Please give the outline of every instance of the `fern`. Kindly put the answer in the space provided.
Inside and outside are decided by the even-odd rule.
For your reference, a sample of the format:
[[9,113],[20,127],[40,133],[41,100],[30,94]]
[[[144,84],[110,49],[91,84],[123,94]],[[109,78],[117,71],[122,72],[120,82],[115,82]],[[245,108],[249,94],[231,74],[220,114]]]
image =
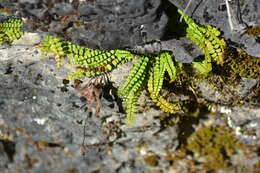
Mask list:
[[177,105],[169,102],[166,100],[161,96],[153,98],[153,100],[156,104],[158,106],[164,111],[169,113],[173,113],[172,114],[183,112],[179,110],[182,109]]
[[178,12],[184,16],[184,20],[188,26],[186,30],[186,36],[199,46],[202,50],[205,56],[205,59],[201,62],[194,62],[192,63],[194,68],[201,72],[205,74],[208,74],[211,70],[212,72],[212,67],[211,63],[213,59],[215,61],[219,64],[223,64],[223,57],[224,49],[226,45],[226,43],[223,39],[219,37],[221,33],[215,28],[209,25],[202,25],[198,24],[192,19],[187,15],[183,14],[184,13],[180,10]]
[[21,37],[25,32],[21,31],[21,27],[23,26],[23,21],[20,19],[14,18],[10,18],[2,21],[0,21],[0,45],[6,42],[10,42]]
[[168,52],[164,52],[166,53],[161,54],[162,59],[164,59],[164,63],[165,63],[166,70],[170,77],[170,82],[172,82],[177,79],[178,73],[182,71],[181,70],[183,65],[184,64],[173,61],[173,55]]
[[165,72],[166,68],[165,67],[165,63],[163,63],[163,58],[161,58],[158,56],[159,57],[155,57],[155,62],[150,73],[150,76],[148,82],[148,91],[150,92],[152,100],[154,97],[158,97],[158,96],[163,84],[163,79]]
[[[51,36],[45,36],[43,42],[37,47],[44,53],[52,53],[58,66],[60,66],[64,63],[66,56],[71,64],[75,66],[75,70],[68,75],[68,80],[77,79],[85,77],[93,77],[105,74],[111,71],[121,64],[131,61],[135,57],[139,58],[127,78],[124,84],[119,88],[118,93],[123,99],[123,105],[126,110],[128,124],[132,126],[137,110],[138,101],[142,91],[147,87],[149,94],[154,103],[166,112],[173,113],[180,112],[181,108],[176,104],[170,103],[160,95],[166,75],[168,75],[171,82],[175,81],[182,69],[182,63],[175,62],[173,59],[174,56],[171,52],[163,51],[157,55],[151,54],[146,54],[139,56],[129,51],[118,49],[105,51],[103,50],[96,50],[76,45],[71,42]],[[192,62],[193,67],[204,74],[208,74],[212,69],[212,61],[216,61],[219,65],[225,64],[230,71],[236,71],[237,68],[246,67],[246,66],[250,60],[246,59],[245,63],[238,65],[233,60],[231,56],[224,63],[222,54],[226,45],[224,39],[220,38],[220,32],[216,29],[208,25],[204,26],[205,25],[196,24],[191,18],[184,14],[184,20],[187,24],[186,33],[188,38],[198,45],[205,55],[204,61]],[[0,23],[0,45],[4,42],[9,42],[21,36],[25,32],[19,31],[23,24],[21,19],[9,19]],[[238,71],[237,74],[241,76],[249,75],[257,78],[259,75],[259,60],[255,59],[251,65],[254,65],[254,69],[246,73],[245,71]]]
[[[156,104],[158,106],[166,112],[175,113],[180,109],[177,105],[169,103],[161,96],[160,95],[160,91],[161,91],[164,79],[165,72],[167,71],[171,77],[171,79],[172,81],[176,79],[178,70],[175,67],[172,58],[168,52],[164,52],[159,55],[159,56],[155,58],[155,62],[150,73],[149,79],[148,82],[148,90],[152,99]],[[172,67],[174,68],[169,68]]]
[[137,110],[137,106],[138,100],[140,96],[141,91],[140,93],[140,91],[136,93],[133,93],[133,92],[128,95],[126,99],[125,97],[123,104],[126,110],[127,115],[126,118],[128,125],[130,128],[133,124],[135,119],[135,117]]
[[147,76],[149,72],[150,63],[149,61],[149,57],[145,56],[142,56],[138,61],[132,70],[123,86],[119,89],[118,93],[123,99],[123,104],[126,109],[127,115],[127,121],[130,126],[133,122],[136,111],[136,105],[137,103],[142,90],[143,90],[146,85],[147,80]]
[[45,36],[44,40],[38,47],[44,52],[49,52],[53,54],[58,66],[62,65],[66,56],[68,56],[70,64],[75,65],[79,68],[71,73],[68,77],[70,79],[75,79],[79,77],[91,77],[101,75],[107,73],[111,71],[119,65],[127,62],[133,59],[134,55],[129,52],[129,51],[117,49],[108,51],[96,50],[91,49],[79,46],[67,41],[51,36]]
[[[138,100],[142,90],[147,86],[151,98],[155,103],[158,106],[166,112],[173,113],[180,112],[181,108],[177,105],[169,102],[160,95],[161,90],[165,79],[166,71],[170,78],[170,83],[177,79],[179,73],[182,69],[182,64],[174,61],[172,53],[164,51],[157,55],[147,55],[141,56],[131,71],[122,87],[120,87],[118,94],[123,98],[123,105],[126,109],[128,125],[133,124],[134,119],[137,109]],[[78,46],[70,42],[64,41],[55,37],[47,36],[45,42],[41,44],[43,50],[45,51],[52,52],[55,56],[56,61],[59,63],[64,59],[64,55],[68,55],[70,64],[77,66],[76,70],[70,73],[68,77],[70,80],[85,77],[92,77],[104,74],[110,72],[119,65],[127,62],[133,59],[136,55],[128,51],[119,49],[107,51],[95,50]],[[205,54],[205,60],[200,62],[194,62],[193,66],[202,72],[206,74],[212,70],[211,63],[212,59],[222,64],[222,49],[225,42],[217,37],[221,34],[215,29],[211,27],[198,25],[191,19],[187,16],[184,16],[184,20],[188,23],[187,35],[191,40],[198,44]]]
[[65,42],[61,39],[51,36],[47,36],[49,35],[45,36],[44,35],[44,40],[38,47],[42,52],[47,53],[52,53],[54,56],[56,63],[57,66],[59,67],[63,65],[64,64],[64,60],[66,56],[67,52],[64,49],[64,45],[66,45],[66,42]]

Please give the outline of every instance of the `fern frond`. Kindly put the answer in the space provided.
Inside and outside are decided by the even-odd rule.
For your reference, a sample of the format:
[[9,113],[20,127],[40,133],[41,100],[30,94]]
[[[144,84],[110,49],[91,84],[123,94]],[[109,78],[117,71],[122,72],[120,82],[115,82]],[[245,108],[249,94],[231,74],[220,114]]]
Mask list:
[[0,22],[0,45],[4,43],[5,42],[10,42],[16,39],[18,39],[26,32],[21,31],[21,27],[23,26],[23,21],[21,19],[15,18],[11,18],[1,21]]
[[176,62],[174,61],[172,57],[174,56],[169,53],[170,52],[160,53],[161,59],[164,59],[165,63],[164,61],[166,68],[166,70],[170,77],[170,82],[174,82],[172,81],[176,80],[178,73],[181,72],[182,67],[182,63]]
[[171,103],[170,103],[161,96],[157,97],[152,96],[154,97],[152,98],[154,102],[155,102],[157,106],[161,108],[164,112],[172,113],[173,114],[180,111],[180,107],[178,105]]
[[66,42],[59,38],[57,38],[53,36],[46,35],[45,37],[44,35],[44,41],[39,45],[36,47],[39,49],[44,53],[52,53],[55,59],[56,63],[57,66],[59,67],[63,65],[65,57],[66,57],[67,53],[65,49],[64,49],[67,42]]
[[164,61],[163,60],[165,59],[159,57],[155,57],[155,62],[152,64],[154,64],[150,72],[150,76],[148,82],[148,89],[151,95],[155,96],[156,97],[158,96],[163,84],[165,71],[166,69]]
[[132,126],[130,125],[133,123],[136,111],[136,106],[138,102],[139,97],[142,91],[146,85],[147,77],[149,70],[150,65],[149,62],[149,57],[143,56],[138,61],[128,76],[123,86],[119,89],[118,93],[123,99],[123,106],[126,108],[128,125]]
[[148,82],[148,90],[150,94],[151,99],[156,103],[156,105],[163,109],[165,112],[176,113],[176,111],[180,110],[180,109],[177,105],[167,102],[161,95],[160,97],[160,92],[163,84],[165,71],[167,70],[167,73],[169,70],[169,75],[172,75],[171,79],[173,80],[176,79],[178,70],[177,71],[178,67],[176,68],[170,55],[168,52],[164,52],[160,54],[160,56],[155,58],[155,62],[150,72],[150,74]]
[[187,24],[188,26],[186,30],[187,34],[186,36],[199,46],[202,50],[205,55],[205,58],[203,62],[193,63],[194,68],[195,68],[202,72],[206,74],[212,70],[211,61],[213,60],[217,62],[219,64],[223,64],[223,58],[224,48],[226,45],[226,43],[223,38],[220,38],[220,31],[219,31],[215,28],[209,25],[202,25],[198,24],[192,19],[187,15],[183,14],[183,13],[180,9],[179,12],[180,13],[184,16],[184,20]]
[[120,64],[124,63],[133,59],[134,55],[132,54],[128,51],[118,49],[114,50],[106,51],[98,50],[94,50],[87,48],[81,47],[70,43],[69,42],[67,51],[68,50],[70,61],[71,64],[81,66],[79,67],[84,67],[88,69],[94,69],[99,68],[105,66],[109,64],[114,68],[118,66]]
[[135,55],[128,51],[119,49],[107,51],[95,50],[79,46],[67,41],[51,36],[45,36],[44,41],[38,46],[43,52],[47,53],[49,52],[53,54],[57,64],[57,66],[61,66],[63,63],[66,56],[68,56],[70,64],[78,66],[82,70],[77,70],[69,75],[68,78],[73,79],[77,76],[87,77],[91,77],[101,75],[107,73],[111,71],[119,65],[127,62],[133,59]]
[[200,72],[204,74],[207,74],[212,71],[212,66],[211,62],[206,61],[208,60],[204,60],[200,62],[193,61],[195,62],[192,62],[192,64],[193,68],[198,70]]
[[86,71],[82,69],[75,69],[74,71],[70,72],[68,76],[67,77],[68,81],[69,80],[79,79],[85,77],[86,76],[85,72],[86,74]]
[[93,68],[93,69],[98,67],[103,66],[109,62],[116,58],[113,54],[114,51],[113,50],[110,52],[111,51],[94,50],[69,43],[68,46],[67,50],[69,54],[70,62],[71,64],[75,65],[79,65],[80,67],[84,67]]
[[125,99],[123,103],[126,109],[127,117],[126,117],[128,125],[130,128],[133,124],[135,119],[135,117],[137,110],[137,106],[138,100],[140,96],[141,91],[140,93],[140,91],[136,93],[133,93],[133,92],[128,95]]
[[[72,79],[77,79],[85,77],[94,77],[102,75],[108,73],[113,70],[113,67],[112,66],[108,64],[109,65],[105,65],[105,66],[93,69],[84,68],[80,67],[77,67],[77,70],[70,73],[68,78],[71,80]],[[78,76],[78,78],[72,77],[73,76]],[[81,74],[77,75],[75,75],[79,72]],[[82,77],[79,77],[80,76]]]
[[133,89],[135,93],[142,85],[142,83],[145,79],[147,72],[148,74],[149,68],[149,57],[143,56],[137,62],[131,71],[123,85],[119,90],[118,92],[119,96],[124,97],[126,97]]

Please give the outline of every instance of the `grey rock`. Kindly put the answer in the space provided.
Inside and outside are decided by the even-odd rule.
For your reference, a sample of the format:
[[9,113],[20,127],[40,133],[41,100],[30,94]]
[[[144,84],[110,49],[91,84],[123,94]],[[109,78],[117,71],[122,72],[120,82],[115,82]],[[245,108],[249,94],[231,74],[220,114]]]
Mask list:
[[168,50],[173,52],[174,57],[177,62],[187,63],[191,63],[194,59],[194,58],[199,56],[200,54],[201,56],[201,52],[198,47],[195,46],[193,42],[186,38],[180,38],[179,40],[175,39],[172,39],[167,41],[163,41],[162,44],[162,50]]
[[[110,49],[132,47],[135,45],[140,45],[147,42],[162,38],[167,24],[168,18],[164,12],[159,9],[162,1],[154,0],[145,1],[143,0],[137,1],[133,0],[115,1],[108,1],[82,2],[78,0],[71,3],[63,2],[51,4],[46,0],[40,2],[34,1],[29,3],[22,1],[14,2],[10,3],[15,11],[17,16],[22,17],[26,20],[26,26],[25,28],[31,31],[47,31],[50,35],[54,35],[74,42],[78,44],[93,48],[106,49]],[[3,3],[3,7],[8,6],[8,3]],[[76,22],[80,22],[79,26],[77,26]]]
[[228,120],[228,125],[234,129],[235,133],[242,142],[248,145],[259,145],[260,143],[260,117],[260,110],[259,108],[251,107],[239,106],[241,107],[236,107],[232,108],[230,113],[227,114]]
[[[233,21],[233,26],[234,30],[231,30],[228,19],[227,10],[226,6],[224,1],[220,0],[192,0],[190,5],[187,10],[186,13],[194,19],[201,24],[208,24],[216,27],[220,29],[223,33],[226,40],[230,39],[233,42],[240,47],[246,50],[250,55],[260,57],[260,48],[259,50],[260,45],[257,41],[247,35],[243,34],[247,26],[256,26],[260,25],[260,1],[256,0],[234,0],[230,1],[232,11],[235,10],[232,16],[235,20],[235,24]],[[168,0],[180,9],[184,10],[188,4],[189,0]]]
[[[154,106],[144,93],[141,98],[140,109],[136,116],[135,126],[128,128],[120,101],[116,94],[116,89],[121,85],[135,61],[120,67],[112,72],[110,77],[114,87],[108,86],[104,90],[104,95],[101,99],[102,107],[99,117],[88,111],[87,107],[94,106],[81,99],[81,95],[75,91],[73,83],[64,84],[67,73],[72,70],[71,66],[65,66],[61,68],[57,68],[53,59],[40,59],[40,53],[32,47],[41,39],[41,35],[34,35],[23,37],[12,46],[4,45],[0,47],[0,132],[8,136],[3,139],[13,145],[12,160],[6,151],[0,154],[2,172],[48,172],[60,173],[67,172],[144,172],[148,170],[154,170],[154,168],[144,163],[144,157],[151,154],[159,156],[159,168],[165,173],[170,164],[165,157],[170,153],[174,152],[180,143],[180,134],[189,133],[184,130],[191,128],[192,122],[187,123],[177,130],[180,125],[175,124],[170,127],[164,127],[158,118],[162,112],[154,108]],[[60,9],[59,15],[73,14],[68,23],[59,23],[59,16],[55,16],[52,4],[40,6],[34,1],[18,2],[25,7],[18,10],[18,15],[26,17],[31,25],[36,23],[36,29],[54,34],[66,33],[71,35],[60,35],[60,37],[67,38],[89,47],[107,48],[142,45],[148,41],[160,38],[168,18],[162,12],[158,12],[160,1],[153,0],[149,1],[126,1],[98,0],[87,5],[83,2],[75,1],[70,5],[70,9],[81,9],[83,26],[71,27],[74,21],[78,21],[78,16],[71,12],[74,10]],[[247,108],[237,107],[231,110],[228,105],[226,110],[220,105],[220,113],[229,112],[231,116],[229,124],[245,144],[259,145],[259,110],[255,108]],[[226,94],[213,89],[207,82],[197,84],[205,99],[223,103],[229,98],[234,97],[233,93]],[[195,55],[200,54],[199,49],[185,50],[186,40],[179,39],[174,47],[177,52],[179,43],[182,50],[179,61],[186,62],[191,62]],[[235,96],[245,97],[256,84],[254,80],[244,79],[234,91]],[[17,1],[8,0],[0,4],[16,10]],[[31,10],[40,10],[43,12],[38,16],[32,15]],[[0,135],[0,150],[2,145],[3,136]],[[233,163],[239,163],[234,156]],[[62,3],[69,3],[60,0],[57,4]],[[149,107],[149,110],[141,110],[145,107]],[[39,25],[34,21],[39,18]],[[100,17],[94,13],[103,14]],[[253,131],[255,135],[248,135]],[[193,52],[191,57],[189,51]],[[97,20],[98,25],[94,25]],[[26,41],[28,37],[30,42]]]
[[68,15],[74,12],[74,10],[73,6],[69,3],[57,3],[59,4],[54,4],[54,8],[53,6],[51,13],[56,14],[59,16],[63,16]]
[[0,171],[3,171],[4,170],[8,163],[8,162],[12,161],[8,158],[8,146],[7,148],[8,142],[6,141],[2,141],[1,139],[0,146],[0,152],[1,150],[0,155]]
[[25,3],[36,4],[40,1],[38,0],[19,0],[20,3]]
[[[13,172],[18,169],[22,172],[53,172],[58,173],[71,171],[86,172],[92,172],[98,170],[101,172],[135,172],[144,171],[148,166],[143,163],[143,155],[139,149],[146,142],[145,150],[165,155],[169,151],[175,150],[178,144],[176,128],[166,129],[160,132],[160,123],[153,118],[162,112],[151,108],[149,111],[138,113],[135,125],[131,128],[127,127],[125,117],[118,104],[113,89],[107,89],[108,93],[102,99],[102,107],[99,118],[85,109],[91,105],[85,101],[81,101],[79,93],[75,91],[72,83],[64,84],[64,80],[71,67],[65,66],[61,68],[57,68],[53,59],[40,59],[41,54],[32,47],[38,40],[40,36],[35,35],[36,40],[28,42],[26,41],[28,37],[23,37],[11,47],[5,46],[0,47],[0,88],[0,132],[11,136],[4,139],[15,146],[14,147],[12,156],[13,160],[10,160],[5,152],[1,153],[0,159],[2,159],[1,172]],[[116,77],[112,78],[116,81],[121,77],[123,81],[123,74],[115,73]],[[142,99],[145,105],[146,96],[142,95]],[[4,138],[1,134],[0,139]]]
[[242,79],[241,84],[242,85],[241,90],[240,92],[242,97],[244,97],[248,95],[254,87],[257,87],[257,83],[258,81],[254,79]]

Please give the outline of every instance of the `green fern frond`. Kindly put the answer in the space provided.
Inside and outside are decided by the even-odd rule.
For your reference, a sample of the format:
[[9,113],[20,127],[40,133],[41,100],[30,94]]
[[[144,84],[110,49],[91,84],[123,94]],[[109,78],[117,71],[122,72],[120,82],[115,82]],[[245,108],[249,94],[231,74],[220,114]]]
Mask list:
[[153,100],[156,104],[159,107],[165,112],[171,113],[173,114],[180,111],[180,107],[178,105],[171,103],[170,103],[161,96],[157,97],[151,96]]
[[223,57],[224,49],[226,45],[226,43],[223,38],[220,38],[220,31],[219,31],[215,28],[209,25],[202,25],[198,24],[192,19],[187,15],[183,14],[183,13],[180,9],[179,12],[180,14],[184,15],[184,20],[188,26],[186,30],[187,33],[186,36],[199,46],[202,50],[205,56],[205,59],[201,62],[195,62],[193,63],[193,67],[197,69],[201,72],[206,74],[212,70],[212,68],[211,64],[212,60],[216,61],[219,64],[223,64]]
[[79,79],[85,77],[86,76],[85,72],[86,74],[86,71],[82,69],[75,69],[74,71],[70,72],[68,76],[67,77],[68,81],[69,80]]
[[70,63],[74,65],[78,65],[81,67],[86,67],[91,68],[93,69],[98,67],[103,66],[109,62],[110,62],[116,58],[113,54],[113,51],[109,52],[110,51],[93,50],[91,49],[78,46],[71,43],[68,44],[68,49],[70,61]]
[[95,50],[79,46],[67,41],[51,36],[45,36],[44,40],[38,47],[44,52],[49,52],[53,54],[57,64],[57,66],[61,66],[63,63],[66,56],[68,56],[70,64],[78,66],[82,70],[77,70],[71,73],[68,78],[73,79],[77,76],[87,77],[91,77],[101,75],[107,73],[111,71],[119,65],[127,62],[133,59],[134,55],[130,52],[125,50],[116,49],[116,50],[105,51],[99,50]]
[[74,65],[78,65],[78,66],[87,68],[88,69],[94,69],[105,66],[110,64],[113,68],[117,67],[120,64],[124,63],[133,59],[134,55],[127,51],[118,49],[114,50],[107,51],[95,50],[74,45],[73,46],[70,42],[68,46],[68,47],[70,63]]
[[94,77],[102,75],[108,73],[113,70],[113,67],[112,66],[108,64],[109,65],[105,65],[105,66],[93,69],[84,68],[80,67],[76,67],[79,68],[71,72],[70,73],[68,77],[69,80],[80,79],[78,78],[89,77]]
[[44,53],[46,54],[48,53],[52,53],[55,59],[56,63],[57,66],[59,67],[63,65],[64,64],[64,60],[67,54],[66,50],[64,48],[67,43],[68,42],[64,42],[62,39],[47,35],[45,36],[44,37],[44,41],[38,46],[36,47],[39,49]]
[[158,106],[166,112],[175,113],[176,113],[176,111],[180,110],[179,106],[176,105],[168,102],[161,96],[160,95],[160,91],[161,91],[164,79],[165,72],[167,69],[167,73],[169,70],[169,74],[171,77],[172,75],[171,80],[175,80],[177,76],[178,68],[176,68],[172,59],[172,58],[168,52],[162,52],[159,57],[155,57],[155,61],[154,65],[151,70],[148,82],[148,89],[151,98],[156,104]]
[[176,62],[174,61],[172,57],[174,56],[168,52],[165,52],[160,54],[162,60],[163,59],[165,62],[166,70],[170,77],[170,82],[174,82],[172,81],[176,80],[178,73],[181,72],[182,66],[183,66],[182,63]]
[[127,122],[129,127],[131,127],[133,125],[135,118],[135,117],[137,110],[138,99],[139,99],[141,91],[140,93],[140,91],[136,93],[130,93],[124,101],[123,104],[126,109],[127,116],[126,117]]
[[149,62],[149,57],[145,56],[141,57],[133,68],[125,82],[123,86],[119,89],[118,93],[123,99],[123,105],[126,109],[128,125],[129,123],[130,127],[132,123],[133,123],[137,108],[136,107],[140,95],[142,90],[143,90],[146,85],[147,77],[149,70],[150,65]]
[[166,69],[164,61],[164,59],[159,57],[155,57],[155,62],[152,64],[154,64],[150,72],[150,76],[148,82],[148,89],[152,97],[152,95],[156,98],[159,94],[163,84],[165,71]]
[[21,31],[21,27],[23,26],[23,21],[20,19],[14,18],[10,18],[2,21],[0,21],[0,45],[6,42],[10,42],[16,39],[18,39],[26,32]]
[[120,88],[118,92],[119,96],[124,97],[126,97],[129,93],[133,91],[133,89],[135,93],[136,92],[135,90],[138,90],[142,85],[142,83],[145,79],[147,72],[148,74],[149,68],[149,57],[143,56],[137,62],[131,71],[122,87]]
[[193,68],[198,70],[200,72],[207,75],[208,73],[212,71],[212,66],[211,62],[206,61],[208,60],[202,60],[204,61],[195,62],[197,61],[192,62],[192,64]]
[[127,62],[133,59],[134,55],[127,51],[117,49],[117,50],[104,51],[94,50],[87,50],[84,47],[80,49],[84,49],[89,52],[89,55],[85,56],[80,56],[71,54],[70,62],[74,65],[78,65],[79,67],[84,69],[85,73],[84,73],[86,77],[91,77],[101,75],[109,72],[116,68],[119,65]]

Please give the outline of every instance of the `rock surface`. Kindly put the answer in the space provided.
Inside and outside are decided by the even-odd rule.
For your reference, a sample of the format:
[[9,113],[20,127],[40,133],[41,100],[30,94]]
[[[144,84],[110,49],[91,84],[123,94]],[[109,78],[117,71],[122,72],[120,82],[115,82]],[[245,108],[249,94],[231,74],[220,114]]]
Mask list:
[[[223,33],[226,40],[230,39],[235,45],[240,47],[246,50],[250,55],[260,57],[260,43],[255,40],[255,39],[244,33],[246,28],[260,25],[260,0],[232,0],[229,2],[231,10],[232,20],[233,18],[232,27],[234,29],[231,29],[228,18],[227,8],[225,2],[221,0],[192,0],[186,12],[190,16],[195,19],[198,23],[203,24],[208,24],[216,27],[220,29]],[[190,0],[168,0],[173,4],[177,6],[180,9],[184,10]]]
[[[124,48],[128,47],[132,48],[137,45],[143,45],[155,40],[164,40],[169,35],[168,30],[170,22],[169,15],[172,15],[167,10],[171,3],[180,9],[184,10],[190,0],[171,0],[167,1],[155,0],[141,0],[137,1],[133,0],[113,1],[106,0],[94,1],[83,1],[77,0],[69,1],[63,0],[52,3],[46,0],[39,1],[37,0],[7,0],[0,3],[2,7],[15,11],[15,15],[23,18],[26,22],[25,30],[36,32],[46,32],[51,35],[57,36],[91,48],[106,49]],[[199,23],[212,25],[220,29],[223,33],[226,40],[230,40],[233,46],[245,49],[250,55],[260,57],[260,43],[245,32],[248,27],[252,27],[260,25],[260,2],[257,0],[235,0],[229,1],[229,9],[223,0],[192,0],[186,12],[190,16]],[[231,27],[227,10],[230,9],[232,23]],[[173,52],[175,47],[172,47]]]
[[[124,117],[112,95],[106,94],[108,100],[102,97],[102,102],[101,117],[97,117],[86,110],[86,101],[81,101],[79,93],[75,91],[72,84],[65,84],[64,80],[68,71],[66,68],[57,68],[53,60],[46,59],[42,60],[39,59],[39,53],[31,46],[14,45],[8,48],[1,47],[0,54],[1,54],[0,77],[1,78],[0,91],[0,134],[6,139],[1,142],[1,172],[9,171],[14,172],[18,170],[22,172],[64,172],[72,170],[82,172],[91,172],[97,170],[104,172],[109,172],[129,170],[134,163],[136,171],[145,169],[139,165],[142,163],[142,156],[135,149],[145,141],[152,145],[153,149],[162,152],[166,152],[167,144],[159,145],[154,145],[157,139],[166,132],[155,134],[159,129],[158,123],[156,126],[156,121],[151,123],[153,115],[159,114],[159,111],[153,110],[139,115],[138,122],[132,129],[127,128]],[[173,131],[167,138],[172,138],[171,142],[176,149],[177,143],[176,137],[178,135]],[[85,156],[82,156],[81,147],[84,138],[84,148]],[[146,124],[151,127],[146,129],[142,126]],[[3,147],[2,145],[11,145],[8,147]],[[144,114],[149,114],[148,119]]]
[[70,3],[64,0],[55,3],[51,3],[47,0],[37,1],[26,1],[20,0],[12,1],[8,1],[0,3],[4,7],[16,11],[16,16],[23,17],[26,21],[26,25],[25,29],[35,32],[37,31],[46,32],[51,35],[58,36],[78,44],[93,48],[106,49],[110,49],[130,47],[161,38],[164,34],[164,30],[167,24],[168,18],[164,12],[159,9],[162,0],[141,0],[137,1],[133,0],[113,1],[108,0],[104,1],[85,1],[75,0]]
[[[74,83],[66,81],[66,76],[72,67],[67,65],[57,69],[53,58],[40,59],[41,55],[34,47],[42,37],[42,33],[28,33],[19,40],[13,42],[13,45],[1,45],[0,51],[0,172],[6,173],[13,172],[76,172],[161,172],[205,172],[203,165],[206,159],[186,152],[184,158],[178,154],[190,135],[197,131],[197,127],[204,125],[210,127],[220,124],[233,129],[234,134],[241,143],[249,145],[246,151],[250,154],[249,158],[239,151],[229,159],[230,168],[220,171],[225,172],[255,172],[259,171],[259,160],[260,128],[259,89],[259,81],[243,79],[238,88],[231,88],[237,96],[246,97],[253,92],[258,96],[255,103],[232,107],[228,105],[211,104],[211,114],[199,107],[190,115],[173,117],[158,110],[144,92],[138,114],[133,127],[128,128],[120,101],[115,92],[122,83],[134,62],[121,66],[109,75],[113,85],[108,85],[103,88],[103,95],[101,99],[102,107],[98,118],[95,114],[95,106],[86,101],[75,89]],[[159,39],[168,18],[159,10],[159,15],[155,15],[160,7],[160,1],[151,0],[147,1],[115,1],[106,0],[86,1],[89,5],[80,4],[81,1],[59,1],[54,5],[46,6],[46,0],[42,1],[44,5],[39,5],[41,1],[37,0],[8,0],[0,2],[1,6],[17,9],[17,4],[26,6],[17,11],[18,15],[25,15],[38,30],[47,31],[53,34],[59,34],[60,30],[64,31],[62,36],[78,43],[106,49],[137,45],[144,43],[149,39]],[[204,99],[213,102],[225,102],[225,95],[232,99],[233,93],[220,92],[209,87],[207,83],[199,83],[200,91]],[[89,33],[79,22],[74,25],[67,24],[79,18],[72,11],[80,6],[82,14],[87,10],[86,19],[97,22],[103,28],[96,33],[94,24],[89,26]],[[116,19],[112,22],[119,23],[123,28],[111,27],[105,17],[98,17],[95,13],[106,14],[109,19]],[[72,15],[68,22],[62,23],[58,16],[64,16],[68,14]],[[143,29],[142,22],[146,22],[144,27],[149,34],[144,37],[136,30]],[[179,55],[180,61],[191,62],[191,57]],[[133,31],[125,37],[124,32],[128,32],[133,23],[135,26]],[[187,4],[187,1],[171,1],[177,6],[176,2]],[[79,38],[88,36],[83,44]],[[121,3],[130,5],[116,8]],[[123,15],[124,20],[120,21],[119,15]],[[38,18],[43,18],[42,21],[34,22]],[[74,35],[68,35],[69,31],[73,31]],[[47,18],[51,15],[58,18]],[[183,95],[182,100],[188,99]],[[145,5],[149,1],[148,9]],[[251,16],[251,12],[244,14]],[[159,28],[153,26],[160,24]],[[230,31],[223,30],[225,34]],[[210,8],[210,3],[205,1]],[[47,23],[43,25],[45,18]],[[115,8],[111,8],[111,3]],[[118,35],[118,39],[113,36]],[[185,8],[185,5],[179,7]]]
[[[57,68],[53,59],[40,59],[41,54],[32,46],[39,41],[39,36],[29,33],[19,40],[14,42],[12,46],[1,46],[0,53],[0,89],[0,148],[1,152],[0,157],[1,161],[0,168],[1,172],[65,172],[118,172],[169,171],[173,170],[177,171],[183,163],[178,161],[173,165],[169,159],[169,153],[175,153],[177,149],[193,131],[193,126],[199,122],[192,117],[163,120],[162,112],[153,108],[146,96],[142,97],[143,101],[142,108],[138,114],[134,126],[130,129],[126,124],[125,115],[122,111],[119,98],[115,94],[117,89],[110,86],[105,87],[102,99],[102,107],[99,118],[88,110],[90,106],[93,110],[96,106],[86,102],[74,88],[74,84],[65,80],[66,76],[72,67],[68,66]],[[260,140],[260,130],[257,124],[259,120],[259,108],[242,108],[238,107],[233,110],[219,106],[216,110],[226,114],[227,118],[212,120],[213,124],[220,121],[234,129],[242,142],[252,145],[258,145]],[[111,75],[111,79],[115,86],[120,86],[131,66],[129,64],[114,71]],[[236,158],[244,156],[237,155],[233,164],[234,168],[241,163]],[[248,137],[248,133],[253,130],[254,134]],[[247,113],[241,113],[242,109]],[[243,159],[247,162],[247,156]]]

